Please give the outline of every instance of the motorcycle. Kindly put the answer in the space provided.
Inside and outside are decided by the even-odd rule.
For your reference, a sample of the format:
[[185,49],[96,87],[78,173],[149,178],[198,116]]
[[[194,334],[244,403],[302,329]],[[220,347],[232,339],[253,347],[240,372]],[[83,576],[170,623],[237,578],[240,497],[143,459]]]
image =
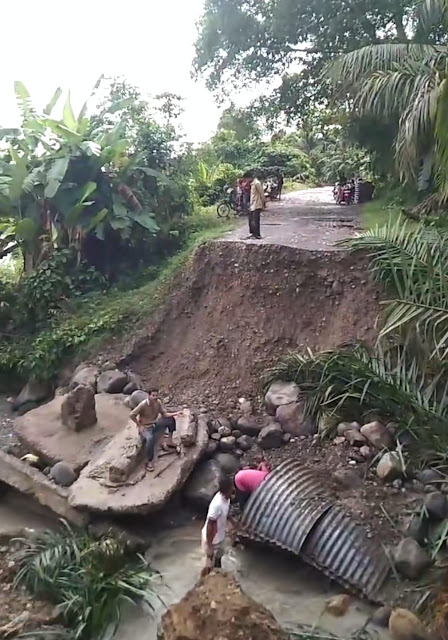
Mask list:
[[351,183],[347,183],[342,185],[337,182],[333,190],[333,196],[336,204],[347,205],[353,204],[354,200],[354,195],[355,191],[354,187]]
[[229,218],[233,211],[234,217],[245,215],[245,212],[243,211],[237,191],[234,189],[230,189],[226,191],[226,198],[220,201],[217,206],[217,213],[218,217],[223,218]]

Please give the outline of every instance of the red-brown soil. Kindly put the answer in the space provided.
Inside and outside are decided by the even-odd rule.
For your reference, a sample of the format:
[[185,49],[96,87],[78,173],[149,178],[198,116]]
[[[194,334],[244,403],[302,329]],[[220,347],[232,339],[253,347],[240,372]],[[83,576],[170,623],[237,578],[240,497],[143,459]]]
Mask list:
[[140,374],[146,384],[156,384],[161,390],[181,402],[234,399],[242,395],[251,396],[257,391],[261,373],[287,351],[309,348],[316,350],[332,348],[355,339],[373,343],[375,336],[374,324],[379,310],[377,286],[369,280],[366,258],[341,251],[310,251],[279,245],[264,245],[219,241],[204,245],[198,249],[189,267],[184,270],[165,305],[149,325],[140,331],[136,328],[127,340],[113,342],[103,357],[113,356]]

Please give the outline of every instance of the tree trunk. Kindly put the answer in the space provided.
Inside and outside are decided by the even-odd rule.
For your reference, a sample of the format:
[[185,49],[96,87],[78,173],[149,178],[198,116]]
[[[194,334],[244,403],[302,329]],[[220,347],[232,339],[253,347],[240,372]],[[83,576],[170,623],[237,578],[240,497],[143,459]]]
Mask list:
[[33,252],[27,251],[26,249],[24,257],[24,267],[25,273],[26,275],[30,275],[33,271],[34,267],[34,257]]

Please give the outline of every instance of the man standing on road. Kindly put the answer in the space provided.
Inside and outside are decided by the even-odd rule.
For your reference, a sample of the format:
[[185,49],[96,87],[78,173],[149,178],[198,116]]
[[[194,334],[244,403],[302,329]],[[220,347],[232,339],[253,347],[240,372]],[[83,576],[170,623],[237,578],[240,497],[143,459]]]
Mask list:
[[221,561],[225,551],[225,545],[226,527],[230,504],[230,500],[233,490],[233,480],[228,476],[224,476],[220,479],[219,486],[219,490],[214,497],[211,502],[208,509],[207,518],[201,533],[202,543],[201,545],[206,557],[206,564],[201,575],[206,575],[214,568],[221,568]]
[[136,423],[140,437],[144,445],[147,458],[147,467],[148,471],[154,471],[154,458],[159,441],[167,429],[169,433],[169,437],[164,446],[165,449],[175,448],[173,441],[173,434],[176,428],[175,418],[182,414],[183,412],[168,413],[165,409],[158,397],[158,390],[154,388],[148,390],[148,398],[139,404],[130,414],[130,418]]
[[261,211],[265,208],[266,204],[263,187],[259,179],[259,175],[255,175],[254,179],[251,184],[250,199],[249,226],[250,237],[256,239],[261,239],[260,224],[260,219]]

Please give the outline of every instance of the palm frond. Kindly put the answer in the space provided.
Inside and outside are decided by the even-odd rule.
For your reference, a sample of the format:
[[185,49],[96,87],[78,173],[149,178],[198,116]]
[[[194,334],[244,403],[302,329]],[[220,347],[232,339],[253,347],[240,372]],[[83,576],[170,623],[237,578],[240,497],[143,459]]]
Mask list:
[[436,441],[448,442],[448,434],[445,427],[448,414],[448,392],[443,371],[433,378],[427,378],[421,371],[416,361],[409,358],[404,350],[395,350],[385,353],[374,354],[362,344],[348,349],[302,354],[292,353],[282,358],[263,378],[266,387],[275,380],[294,381],[299,385],[306,414],[317,422],[322,415],[330,415],[342,420],[357,420],[373,410],[385,420],[392,420],[402,428],[418,434],[420,442],[430,446]]

